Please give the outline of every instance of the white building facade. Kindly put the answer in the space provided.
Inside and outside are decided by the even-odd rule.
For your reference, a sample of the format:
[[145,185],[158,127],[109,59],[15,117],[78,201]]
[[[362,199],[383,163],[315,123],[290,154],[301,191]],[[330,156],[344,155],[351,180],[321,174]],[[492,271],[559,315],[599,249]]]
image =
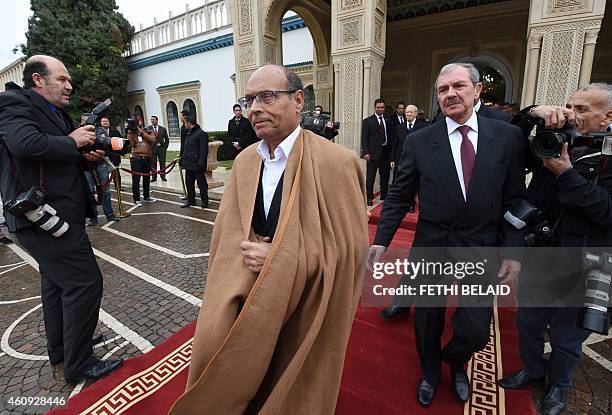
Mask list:
[[[208,4],[175,17],[170,14],[169,19],[145,29],[141,28],[134,36],[128,61],[129,75],[128,89],[129,95],[128,105],[130,113],[142,118],[147,125],[152,115],[158,116],[161,125],[167,126],[171,137],[180,136],[178,115],[184,108],[195,113],[202,128],[207,131],[226,131],[228,120],[233,116],[232,107],[236,102],[235,73],[235,53],[232,26],[228,18],[231,14],[229,1],[221,0]],[[299,16],[291,14],[282,21],[284,59],[283,63],[299,72],[307,87],[312,91],[312,77],[313,43],[308,28]]]

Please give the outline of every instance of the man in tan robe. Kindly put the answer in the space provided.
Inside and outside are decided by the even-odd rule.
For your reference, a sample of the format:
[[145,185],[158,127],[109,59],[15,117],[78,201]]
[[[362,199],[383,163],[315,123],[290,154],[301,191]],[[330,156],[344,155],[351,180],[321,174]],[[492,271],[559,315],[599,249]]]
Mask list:
[[212,236],[210,261],[203,306],[197,324],[186,392],[171,408],[171,414],[334,414],[346,347],[363,280],[362,265],[368,241],[364,175],[353,152],[299,127],[304,100],[303,87],[298,75],[285,68],[268,64],[254,72],[246,85],[246,96],[239,101],[249,112],[249,118],[262,143],[246,148],[236,159],[223,198]]

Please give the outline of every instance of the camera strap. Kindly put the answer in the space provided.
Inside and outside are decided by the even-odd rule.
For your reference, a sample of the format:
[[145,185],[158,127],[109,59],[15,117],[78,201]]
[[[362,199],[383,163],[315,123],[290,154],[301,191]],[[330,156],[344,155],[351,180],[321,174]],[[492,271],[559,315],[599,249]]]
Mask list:
[[[19,179],[19,175],[14,161],[6,143],[4,136],[1,137],[1,142],[6,152],[11,166],[11,170],[13,177],[13,182],[14,186],[17,191],[17,194],[23,192],[23,187]],[[39,162],[39,183],[40,187],[44,192],[44,181],[43,166],[42,162]]]

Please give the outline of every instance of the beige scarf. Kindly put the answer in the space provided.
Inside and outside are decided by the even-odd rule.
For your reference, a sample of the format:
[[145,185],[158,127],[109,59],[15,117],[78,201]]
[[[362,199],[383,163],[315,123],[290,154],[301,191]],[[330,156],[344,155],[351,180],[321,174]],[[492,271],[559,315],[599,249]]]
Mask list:
[[363,281],[362,265],[365,259],[368,237],[363,173],[355,153],[302,129],[291,151],[284,174],[281,213],[270,253],[259,275],[245,268],[239,246],[244,239],[255,240],[251,225],[262,160],[253,145],[243,151],[235,161],[230,180],[226,188],[212,235],[211,252],[203,306],[197,324],[187,389],[171,409],[170,414],[235,414],[250,413],[273,414],[333,414],[339,388],[345,352],[353,318]]

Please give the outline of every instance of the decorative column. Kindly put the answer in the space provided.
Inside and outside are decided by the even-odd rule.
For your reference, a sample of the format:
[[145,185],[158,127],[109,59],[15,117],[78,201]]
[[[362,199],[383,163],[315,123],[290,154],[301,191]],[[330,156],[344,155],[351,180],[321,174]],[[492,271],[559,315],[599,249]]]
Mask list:
[[522,108],[529,106],[534,104],[536,86],[537,82],[538,71],[540,60],[540,54],[543,36],[540,34],[533,34],[529,37],[527,59],[525,67],[525,74],[523,83],[521,105]]
[[[524,85],[522,104],[565,105],[570,95],[581,85],[587,84],[590,80],[595,44],[605,10],[606,0],[531,0],[528,31],[529,46]],[[536,42],[541,36],[541,51],[538,61],[532,42]],[[538,68],[537,77],[532,75],[532,66],[536,64],[531,59],[537,60]],[[533,91],[536,98],[530,99]],[[535,89],[531,86],[535,82]]]
[[266,21],[266,0],[233,0],[231,5],[236,69],[236,98],[242,97],[248,79],[256,68],[266,63],[279,63],[281,54],[280,45],[280,24],[273,24]]
[[581,71],[580,69],[579,87],[586,86],[590,81],[593,64],[595,50],[599,29],[591,29],[586,31],[584,45],[582,60]]
[[343,124],[336,142],[354,150],[358,153],[360,149],[361,120],[373,111],[373,101],[380,93],[381,75],[385,54],[385,43],[387,2],[383,0],[332,0],[332,60],[336,76],[336,111],[335,118]]

